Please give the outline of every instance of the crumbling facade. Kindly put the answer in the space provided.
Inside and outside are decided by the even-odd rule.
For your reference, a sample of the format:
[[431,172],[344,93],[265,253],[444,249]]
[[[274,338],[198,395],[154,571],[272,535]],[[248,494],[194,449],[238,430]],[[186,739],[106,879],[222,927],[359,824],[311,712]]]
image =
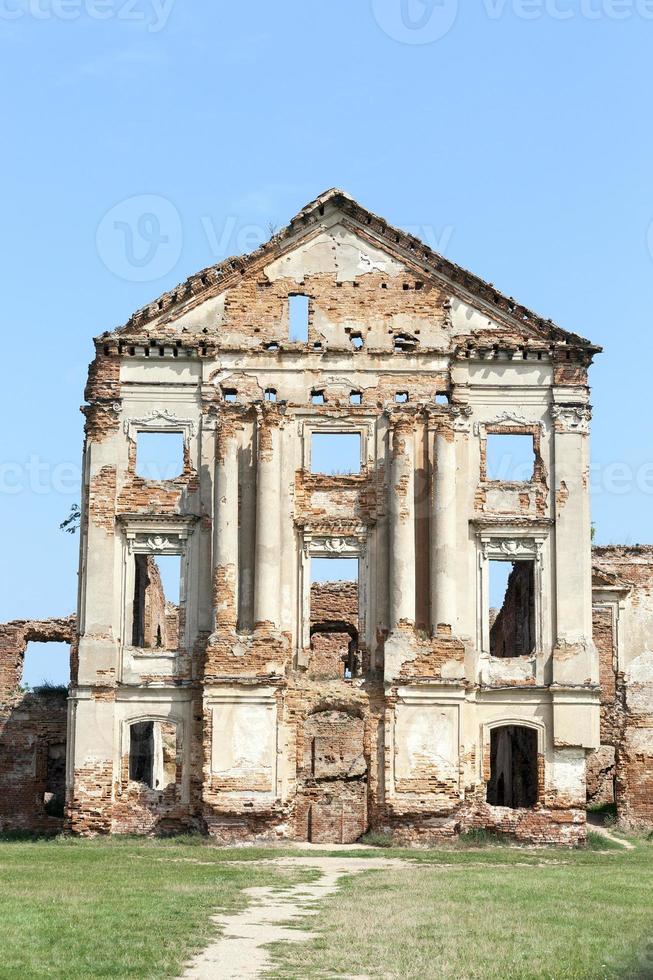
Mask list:
[[[134,315],[124,327],[98,338],[87,390],[78,625],[69,705],[66,824],[74,833],[202,830],[225,842],[277,839],[348,842],[372,829],[391,833],[398,842],[430,842],[479,826],[535,842],[576,843],[585,839],[586,759],[601,747],[600,657],[593,639],[589,496],[589,366],[598,348],[532,313],[372,214],[338,190],[319,197],[258,251],[205,270]],[[178,466],[144,474],[140,459],[150,438],[179,443]],[[356,562],[357,581],[313,581],[314,562]],[[496,568],[509,571],[502,607],[490,592]],[[178,591],[169,599],[164,566],[172,558],[179,568]],[[526,446],[526,469],[512,466],[511,448]],[[323,462],[326,438],[333,464]]]
[[612,546],[595,548],[593,552],[593,599],[594,635],[599,654],[601,691],[601,747],[588,759],[588,788],[590,801],[597,804],[616,802],[619,823],[626,828],[653,828],[653,546]]

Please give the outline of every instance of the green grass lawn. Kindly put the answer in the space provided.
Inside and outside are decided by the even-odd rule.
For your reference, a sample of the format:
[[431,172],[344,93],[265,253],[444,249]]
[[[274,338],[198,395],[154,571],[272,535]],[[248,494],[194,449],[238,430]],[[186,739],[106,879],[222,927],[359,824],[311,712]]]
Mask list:
[[320,905],[320,915],[304,923],[320,936],[308,946],[275,946],[276,977],[470,978],[501,980],[508,978],[538,978],[545,979],[653,977],[653,844],[638,840],[632,852],[593,838],[589,849],[580,851],[546,850],[537,851],[504,846],[418,852],[376,851],[387,856],[412,857],[416,862],[406,870],[369,873],[345,879],[340,893]]
[[[603,842],[592,841],[593,850],[531,850],[506,846],[464,847],[416,852],[366,848],[354,854],[407,858],[411,866],[396,871],[367,872],[343,880],[341,891],[321,904],[319,916],[307,918],[305,925],[319,937],[308,944],[275,946],[275,975],[282,977],[467,978],[581,978],[653,977],[653,844],[637,840],[635,851],[601,850]],[[217,935],[209,916],[217,909],[236,910],[244,905],[243,888],[256,885],[281,887],[315,877],[311,869],[283,870],[259,860],[301,851],[246,848],[227,850],[190,840],[104,839],[89,841],[62,838],[51,841],[0,841],[0,978],[175,977],[191,955]]]
[[241,890],[252,885],[283,885],[313,878],[312,871],[286,872],[255,863],[258,856],[270,857],[270,851],[220,849],[171,840],[98,839],[90,841],[61,838],[51,841],[0,841],[0,978],[56,977],[61,978],[125,977],[154,978],[176,976],[187,958],[217,934],[210,917],[217,909],[237,909],[246,903]]

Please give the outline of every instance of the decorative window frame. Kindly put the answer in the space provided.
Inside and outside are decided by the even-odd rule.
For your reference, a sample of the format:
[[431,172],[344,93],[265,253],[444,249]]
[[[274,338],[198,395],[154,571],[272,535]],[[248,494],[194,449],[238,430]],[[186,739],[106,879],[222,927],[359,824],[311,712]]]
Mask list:
[[548,539],[548,529],[528,527],[519,528],[503,527],[476,527],[477,557],[477,648],[483,656],[490,658],[490,635],[489,614],[490,610],[489,565],[491,560],[513,561],[522,560],[533,562],[535,620],[535,647],[531,655],[538,658],[550,642],[545,629],[543,611],[543,554],[545,545]]
[[360,438],[360,469],[358,473],[343,474],[341,479],[359,478],[366,473],[373,463],[374,431],[374,423],[372,419],[368,420],[344,421],[339,418],[331,418],[322,416],[300,419],[298,429],[301,446],[301,466],[306,473],[312,476],[328,476],[329,474],[311,473],[312,438],[313,434],[340,434],[353,435],[358,434]]
[[[544,475],[544,467],[542,455],[542,441],[545,428],[545,423],[541,420],[530,420],[515,412],[506,410],[490,420],[474,422],[473,429],[474,435],[479,438],[480,476],[480,482],[485,484],[512,483],[519,486],[542,482]],[[530,435],[533,439],[533,451],[534,455],[533,472],[528,480],[503,481],[489,479],[487,473],[487,445],[488,435]]]
[[[190,588],[190,578],[194,562],[192,537],[198,520],[196,516],[120,515],[118,520],[123,532],[123,545],[120,602],[120,629],[121,649],[140,650],[131,645],[133,618],[133,599],[135,583],[135,570],[134,555],[179,555],[181,559],[179,608],[185,611],[183,634],[179,636],[180,646],[189,649],[192,632],[192,625],[196,618],[196,610],[191,610],[190,597],[197,596],[198,590]],[[175,657],[176,651],[157,651],[157,656]]]
[[123,423],[124,431],[130,441],[136,444],[138,432],[167,433],[182,433],[184,440],[184,445],[188,448],[190,444],[190,440],[194,437],[196,428],[195,423],[192,419],[181,418],[165,409],[157,408],[145,415],[138,418],[125,419]]
[[310,648],[310,628],[311,576],[310,563],[312,558],[350,558],[358,560],[358,637],[365,640],[367,633],[367,620],[366,616],[369,576],[369,555],[367,529],[363,525],[353,529],[329,532],[305,529],[302,533],[298,570],[297,649],[298,666],[307,666],[305,651]]

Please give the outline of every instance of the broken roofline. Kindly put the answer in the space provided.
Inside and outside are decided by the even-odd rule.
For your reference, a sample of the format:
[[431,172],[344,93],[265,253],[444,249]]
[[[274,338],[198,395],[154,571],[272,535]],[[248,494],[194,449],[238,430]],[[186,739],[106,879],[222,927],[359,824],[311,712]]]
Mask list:
[[[386,220],[363,207],[345,192],[337,188],[331,188],[303,207],[286,226],[251,253],[228,258],[191,276],[172,290],[135,312],[125,324],[113,332],[126,333],[137,331],[156,319],[174,311],[180,316],[205,300],[227,289],[249,269],[282,253],[286,244],[294,244],[298,233],[318,225],[327,208],[338,209],[358,222],[378,244],[414,266],[417,272],[443,281],[464,300],[479,303],[495,318],[497,313],[511,327],[530,327],[543,333],[546,339],[585,348],[588,354],[600,353],[602,349],[581,336],[562,329],[549,319],[545,319],[495,289],[493,285],[445,258],[416,237],[389,224]],[[96,340],[106,339],[112,332],[108,332]]]

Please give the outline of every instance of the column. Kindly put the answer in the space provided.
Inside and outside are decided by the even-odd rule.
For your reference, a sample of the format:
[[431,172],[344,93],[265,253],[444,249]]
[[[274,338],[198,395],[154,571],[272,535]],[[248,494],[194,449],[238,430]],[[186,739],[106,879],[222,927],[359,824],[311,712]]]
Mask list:
[[232,421],[227,417],[221,417],[218,424],[216,443],[216,465],[214,527],[215,560],[214,565],[214,602],[216,629],[235,631],[238,621],[238,455],[237,435]]
[[281,545],[280,522],[280,444],[279,421],[276,416],[261,413],[258,418],[257,449],[256,545],[255,552],[255,598],[254,615],[255,625],[269,624],[275,629],[279,627],[280,611],[280,561]]
[[403,623],[415,624],[415,520],[414,481],[414,427],[412,417],[395,417],[392,422],[391,449],[390,520],[390,626],[393,630]]
[[431,557],[430,576],[432,629],[434,633],[441,627],[448,627],[455,633],[456,617],[456,475],[455,434],[448,421],[439,425],[434,438],[434,465],[432,473],[431,500],[431,534],[430,553]]

